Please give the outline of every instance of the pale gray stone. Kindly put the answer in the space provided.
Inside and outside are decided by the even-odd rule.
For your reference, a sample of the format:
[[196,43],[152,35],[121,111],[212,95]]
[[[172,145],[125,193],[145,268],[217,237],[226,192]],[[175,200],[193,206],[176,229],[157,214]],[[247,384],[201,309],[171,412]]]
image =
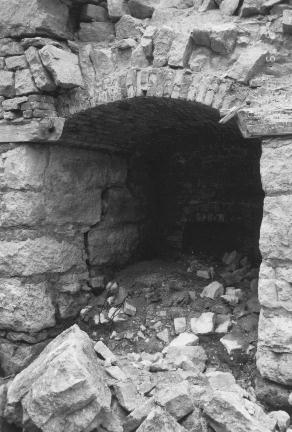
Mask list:
[[110,17],[115,20],[117,20],[121,18],[124,15],[128,14],[129,12],[128,6],[126,1],[124,0],[108,0],[107,4],[108,8],[108,12]]
[[90,23],[81,23],[79,33],[78,31],[78,36],[81,42],[94,42],[113,41],[115,36],[114,25],[110,22],[92,22]]
[[78,56],[50,45],[46,45],[48,46],[43,47],[39,52],[42,62],[44,65],[52,75],[56,85],[65,88],[70,88],[83,85],[83,81],[80,69],[78,60]]
[[23,48],[20,43],[10,38],[2,38],[4,39],[0,39],[0,55],[1,57],[12,56],[18,56],[23,54],[24,52]]
[[155,6],[158,4],[155,0],[129,0],[128,5],[130,12],[131,15],[136,18],[142,19],[151,18],[153,14]]
[[142,397],[138,392],[136,386],[130,381],[120,381],[122,382],[117,382],[113,387],[115,395],[120,404],[125,410],[129,412],[133,411],[138,407],[141,405],[142,401],[144,401]]
[[171,47],[175,34],[173,30],[170,27],[164,26],[159,29],[155,35],[153,43],[154,43],[153,60],[153,67],[159,67],[164,66],[168,63],[169,51]]
[[8,111],[11,110],[15,110],[20,109],[20,105],[28,100],[26,96],[22,96],[24,97],[20,97],[9,99],[8,99],[2,102],[2,107],[3,109]]
[[287,34],[292,34],[292,11],[290,10],[284,10],[283,13],[283,32]]
[[193,403],[190,397],[189,387],[187,381],[169,386],[165,386],[155,393],[155,400],[158,405],[162,407],[170,414],[175,418],[179,420],[189,414],[193,409]]
[[182,427],[179,423],[177,423],[175,419],[164,410],[158,407],[152,410],[144,421],[141,425],[137,430],[137,432],[157,432],[155,431],[164,432],[186,432],[186,429]]
[[213,300],[219,297],[224,294],[224,288],[222,284],[217,281],[214,281],[205,287],[200,295],[203,299],[205,297],[213,299]]
[[9,375],[16,374],[20,372],[32,362],[40,353],[46,345],[46,342],[42,342],[35,344],[22,344],[18,342],[14,343],[5,339],[0,339],[0,361],[1,367],[5,375]]
[[213,332],[214,330],[215,318],[215,314],[211,312],[205,312],[200,315],[200,316],[196,318],[192,318],[190,323],[192,332],[196,334],[208,334]]
[[35,83],[39,90],[46,91],[53,91],[57,88],[52,78],[42,64],[38,50],[32,46],[26,50],[25,53],[26,58],[29,64],[30,69],[34,79]]
[[[85,332],[81,331],[78,326],[74,325],[56,338],[44,349],[39,357],[27,368],[14,378],[9,388],[7,396],[7,407],[5,413],[6,417],[16,420],[22,424],[28,421],[33,426],[47,432],[64,432],[70,430],[77,432],[81,432],[85,430],[91,430],[99,426],[103,418],[103,410],[110,410],[111,394],[104,380],[104,375],[96,358],[92,342]],[[20,405],[27,415],[23,419],[18,408]]]
[[262,69],[266,62],[266,58],[268,54],[268,50],[266,48],[258,46],[260,47],[251,47],[241,54],[235,63],[226,75],[231,78],[240,82],[247,84],[251,78],[253,78]]
[[230,16],[234,15],[239,5],[239,0],[223,0],[220,5],[220,11],[225,15],[230,15]]
[[83,6],[81,13],[81,21],[88,22],[94,21],[99,22],[105,22],[109,21],[109,16],[107,11],[104,7],[92,4],[87,4]]
[[33,93],[38,93],[39,90],[36,87],[29,69],[24,69],[22,70],[16,70],[15,75],[15,91],[16,95],[25,95]]
[[28,67],[26,59],[24,55],[19,55],[21,56],[16,56],[8,57],[5,59],[5,63],[8,70],[11,70],[24,69]]
[[116,37],[120,39],[126,39],[128,38],[139,39],[142,35],[143,30],[142,23],[140,20],[133,17],[129,15],[124,15],[118,22],[115,27],[116,29]]
[[224,23],[222,24],[206,25],[202,25],[195,28],[192,33],[192,37],[196,45],[201,46],[205,46],[209,48],[216,53],[223,54],[227,54],[232,52],[235,46],[237,38],[237,30],[236,26],[232,23]]

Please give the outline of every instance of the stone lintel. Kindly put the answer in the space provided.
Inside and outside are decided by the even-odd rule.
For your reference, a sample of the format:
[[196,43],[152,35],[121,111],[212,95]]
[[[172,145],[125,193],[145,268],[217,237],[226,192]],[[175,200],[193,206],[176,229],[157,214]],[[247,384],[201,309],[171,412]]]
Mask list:
[[264,106],[261,110],[258,106],[256,109],[252,108],[244,108],[237,113],[237,122],[242,135],[246,138],[254,138],[292,135],[292,107],[288,109],[284,107],[281,109],[271,106],[268,111]]
[[34,142],[51,141],[58,141],[62,135],[65,119],[61,117],[56,118],[46,118],[39,121],[37,120],[30,120],[26,121],[24,120],[18,123],[4,120],[0,122],[0,143]]

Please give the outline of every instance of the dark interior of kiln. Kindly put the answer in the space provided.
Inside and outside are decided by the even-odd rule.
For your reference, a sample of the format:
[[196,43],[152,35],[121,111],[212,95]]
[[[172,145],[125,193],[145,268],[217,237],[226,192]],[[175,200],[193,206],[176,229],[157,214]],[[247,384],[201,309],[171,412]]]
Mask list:
[[128,181],[128,186],[136,201],[138,209],[145,217],[141,227],[141,241],[138,249],[141,257],[146,258],[161,256],[174,256],[180,253],[209,255],[220,258],[226,251],[237,250],[248,256],[256,264],[260,262],[259,236],[263,204],[263,195],[260,176],[261,144],[256,140],[243,139],[234,120],[225,125],[219,125],[216,113],[210,111],[207,119],[202,118],[195,128],[181,131],[175,123],[167,129],[156,131],[143,138],[147,142],[146,151],[141,150],[130,158]]

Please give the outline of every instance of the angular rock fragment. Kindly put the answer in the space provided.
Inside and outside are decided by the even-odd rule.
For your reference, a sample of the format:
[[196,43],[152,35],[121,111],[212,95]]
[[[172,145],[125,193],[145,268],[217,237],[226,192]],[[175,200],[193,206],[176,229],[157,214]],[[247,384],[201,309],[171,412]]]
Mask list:
[[203,298],[205,297],[213,299],[213,300],[223,295],[224,293],[224,288],[222,284],[216,281],[213,282],[205,287],[202,292],[200,296]]
[[170,27],[164,26],[159,29],[155,35],[153,43],[154,44],[153,57],[153,67],[161,67],[166,65],[168,60],[169,55],[169,51],[171,47],[175,34],[173,30]]
[[0,96],[11,97],[15,96],[14,79],[14,74],[13,72],[5,71],[0,71]]
[[116,363],[117,359],[115,355],[102,341],[98,341],[94,346],[94,349],[96,353],[106,360],[112,364]]
[[275,419],[279,432],[286,432],[286,431],[290,424],[290,418],[289,414],[285,411],[280,410],[278,411],[273,411],[269,413],[269,416],[273,419]]
[[188,383],[186,381],[179,383],[172,386],[165,386],[155,393],[155,399],[156,403],[165,409],[171,415],[178,420],[184,417],[193,411],[193,403],[190,395]]
[[194,29],[192,33],[192,37],[195,44],[199,46],[205,46],[209,48],[213,51],[220,54],[227,54],[232,52],[235,46],[237,38],[237,30],[235,24],[226,23],[209,26],[199,26]]
[[141,38],[143,31],[143,29],[141,21],[129,15],[124,15],[115,26],[116,30],[116,37],[120,39],[123,39],[132,38],[136,40]]
[[93,21],[98,22],[105,22],[109,21],[109,16],[107,11],[104,7],[97,5],[89,4],[87,4],[83,6],[81,13],[81,21],[85,22],[89,22]]
[[213,332],[214,331],[215,319],[215,314],[211,312],[206,312],[201,314],[198,318],[192,318],[190,323],[192,332],[196,334],[208,334]]
[[292,34],[292,10],[284,10],[283,13],[283,22],[282,20],[283,26],[283,32],[287,34]]
[[146,418],[155,406],[154,399],[155,398],[150,398],[143,403],[139,406],[126,417],[124,421],[123,427],[124,432],[131,432],[137,429],[140,425]]
[[179,318],[174,318],[174,326],[175,332],[176,334],[180,334],[185,332],[187,323],[186,322],[186,318],[184,317],[177,317]]
[[128,14],[129,12],[128,6],[126,1],[124,0],[108,0],[107,4],[108,8],[108,12],[111,19],[112,18],[113,20],[117,20],[119,19],[124,15]]
[[5,63],[8,70],[11,70],[24,69],[28,67],[26,59],[24,55],[19,55],[21,56],[16,56],[8,57],[5,59]]
[[30,48],[25,51],[25,55],[35,82],[35,83],[39,90],[46,91],[53,91],[57,88],[52,78],[42,64],[40,56],[38,51],[35,47],[31,46]]
[[268,50],[265,48],[255,46],[249,48],[244,52],[240,55],[238,59],[226,75],[231,78],[238,81],[243,83],[248,84],[249,80],[252,78],[262,69],[266,62],[266,58],[268,54]]
[[125,410],[129,412],[133,411],[139,406],[140,406],[143,400],[142,396],[138,393],[137,389],[134,384],[130,381],[125,381],[127,382],[120,382],[116,383],[113,387],[115,395],[120,404]]
[[174,347],[189,346],[190,346],[198,344],[199,340],[199,338],[195,335],[191,333],[185,332],[183,333],[182,333],[174,339],[171,342],[167,347],[165,347],[164,351],[167,352],[168,348]]
[[220,341],[224,346],[226,349],[229,355],[230,355],[235,351],[242,350],[244,347],[244,342],[241,337],[238,336],[231,333],[232,334],[228,334],[221,338]]
[[[89,428],[98,427],[103,418],[103,411],[110,409],[111,396],[110,391],[104,382],[104,375],[97,361],[92,342],[86,333],[82,332],[76,324],[62,333],[46,347],[38,358],[27,368],[14,378],[9,388],[7,396],[7,404],[5,415],[8,419],[20,424],[24,427],[28,424],[45,432],[64,432],[70,430],[81,432]],[[26,416],[21,416],[24,411]]]
[[52,75],[54,80],[55,84],[63,88],[70,88],[83,85],[83,81],[80,69],[78,62],[78,56],[72,53],[67,52],[51,45],[47,45],[39,51],[39,53],[43,64]]
[[113,41],[115,36],[114,25],[110,22],[92,22],[90,23],[80,23],[80,29],[78,33],[78,36],[81,42],[94,42]]
[[131,15],[136,18],[142,19],[151,18],[153,14],[154,11],[155,1],[151,0],[129,0],[128,5],[130,12]]
[[145,420],[137,430],[137,432],[155,432],[159,431],[160,432],[186,432],[186,429],[181,426],[177,423],[175,419],[164,410],[158,407],[151,411]]

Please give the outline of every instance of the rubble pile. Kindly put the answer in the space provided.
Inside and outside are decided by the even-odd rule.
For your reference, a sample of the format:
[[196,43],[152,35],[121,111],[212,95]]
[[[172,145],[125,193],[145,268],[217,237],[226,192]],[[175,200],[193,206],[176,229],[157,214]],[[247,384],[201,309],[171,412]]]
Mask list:
[[188,332],[179,335],[160,352],[152,354],[144,352],[120,356],[115,354],[101,341],[95,342],[75,324],[50,343],[33,363],[17,375],[0,383],[0,420],[4,429],[13,425],[24,428],[26,432],[53,432],[58,431],[91,432],[182,432],[186,431],[197,432],[256,432],[289,431],[290,417],[285,411],[275,411],[267,414],[257,402],[254,396],[238,385],[232,374],[215,370],[206,366],[207,357],[204,350],[198,343],[198,337]]

